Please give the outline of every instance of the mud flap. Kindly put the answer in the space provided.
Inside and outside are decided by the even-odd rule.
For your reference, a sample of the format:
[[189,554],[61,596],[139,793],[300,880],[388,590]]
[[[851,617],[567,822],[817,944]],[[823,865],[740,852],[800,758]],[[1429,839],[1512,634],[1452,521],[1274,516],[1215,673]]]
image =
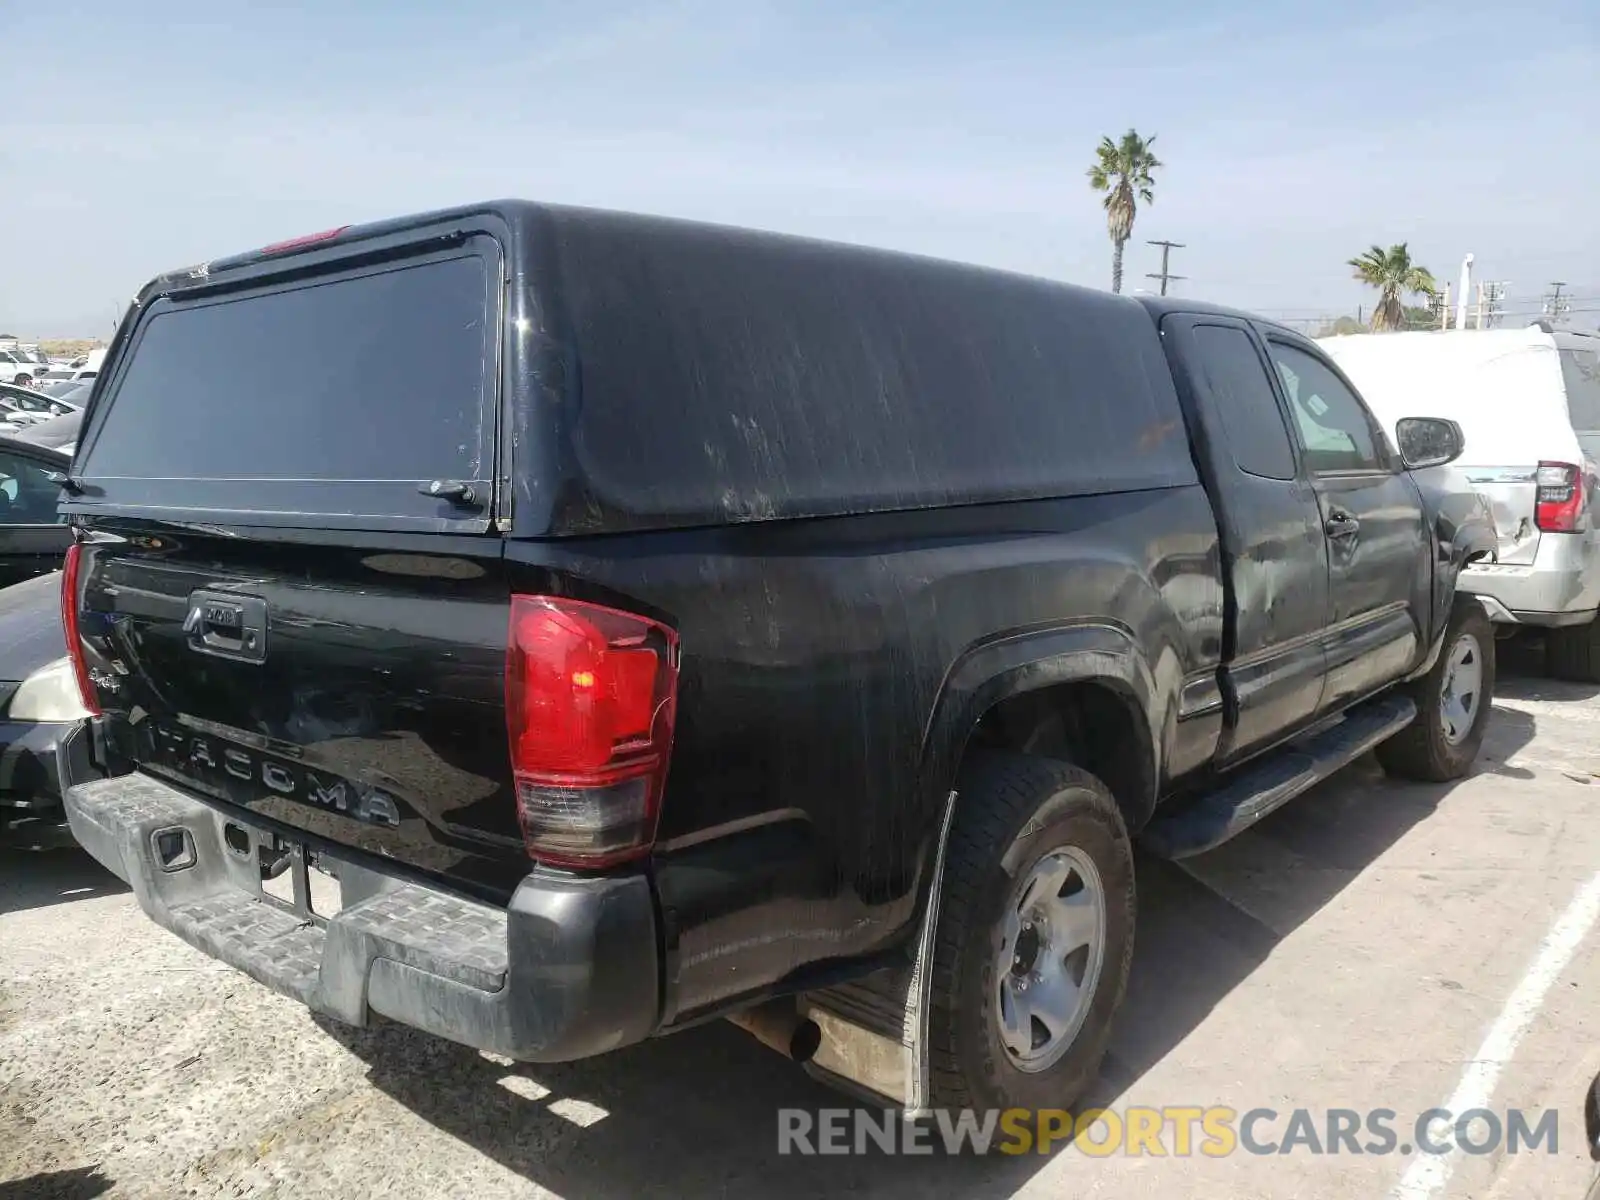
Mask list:
[[800,1010],[817,1024],[821,1034],[820,1046],[805,1068],[822,1082],[850,1093],[869,1103],[901,1108],[908,1117],[922,1116],[928,1109],[931,1095],[927,1022],[945,857],[957,796],[954,790],[947,797],[927,900],[917,938],[915,957],[909,965],[881,970],[863,979],[806,994],[800,1001]]

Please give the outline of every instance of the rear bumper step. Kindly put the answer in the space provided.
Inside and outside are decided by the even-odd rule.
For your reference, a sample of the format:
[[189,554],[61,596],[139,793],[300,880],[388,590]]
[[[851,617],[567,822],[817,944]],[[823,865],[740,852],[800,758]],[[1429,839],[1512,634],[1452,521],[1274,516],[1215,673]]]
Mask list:
[[1163,859],[1182,859],[1208,851],[1246,830],[1274,810],[1361,756],[1415,720],[1416,706],[1408,696],[1387,696],[1359,705],[1322,732],[1274,752],[1225,779],[1223,785],[1169,814],[1157,814],[1140,836],[1141,845],[1152,854]]
[[649,881],[642,875],[582,878],[537,868],[521,882],[505,910],[385,873],[380,862],[334,859],[346,906],[320,924],[263,898],[257,861],[228,847],[223,830],[250,824],[243,812],[198,800],[143,774],[77,784],[67,790],[65,807],[73,835],[95,858],[129,884],[147,915],[197,948],[319,1012],[359,1027],[376,1013],[449,1039],[525,1061],[561,1061],[591,1056],[643,1039],[655,1029],[659,1014],[657,928]]

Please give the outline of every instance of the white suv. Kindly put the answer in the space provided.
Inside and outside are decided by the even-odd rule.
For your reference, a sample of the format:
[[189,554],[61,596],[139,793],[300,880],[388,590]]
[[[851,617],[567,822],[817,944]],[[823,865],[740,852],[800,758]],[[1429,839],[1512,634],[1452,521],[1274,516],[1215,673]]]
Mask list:
[[32,357],[19,350],[0,350],[0,382],[22,385],[30,383],[47,369],[47,365],[33,361]]
[[1458,421],[1465,435],[1465,451],[1451,468],[1490,502],[1499,534],[1497,560],[1464,569],[1458,586],[1481,596],[1493,619],[1509,630],[1529,626],[1546,630],[1547,666],[1552,675],[1600,683],[1600,472],[1600,336],[1553,330],[1542,324],[1523,329],[1357,335],[1321,339],[1321,344],[1361,391],[1391,433],[1398,415],[1436,415]]

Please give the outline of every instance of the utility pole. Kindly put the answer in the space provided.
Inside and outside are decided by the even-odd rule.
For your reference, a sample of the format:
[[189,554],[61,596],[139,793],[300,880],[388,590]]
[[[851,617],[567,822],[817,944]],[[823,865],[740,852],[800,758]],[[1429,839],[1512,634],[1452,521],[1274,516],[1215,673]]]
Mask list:
[[1570,309],[1570,300],[1561,296],[1561,290],[1567,285],[1565,281],[1552,281],[1550,285],[1552,289],[1551,293],[1545,297],[1543,313],[1553,321],[1560,321]]
[[1498,325],[1503,314],[1503,304],[1509,285],[1509,281],[1484,281],[1480,286],[1478,328],[1493,328]]
[[1147,278],[1160,280],[1160,296],[1167,296],[1169,280],[1181,281],[1187,277],[1172,275],[1169,271],[1169,257],[1171,249],[1178,248],[1185,248],[1185,244],[1162,240],[1149,240],[1147,244],[1162,247],[1161,269],[1159,274],[1153,273],[1147,273]]

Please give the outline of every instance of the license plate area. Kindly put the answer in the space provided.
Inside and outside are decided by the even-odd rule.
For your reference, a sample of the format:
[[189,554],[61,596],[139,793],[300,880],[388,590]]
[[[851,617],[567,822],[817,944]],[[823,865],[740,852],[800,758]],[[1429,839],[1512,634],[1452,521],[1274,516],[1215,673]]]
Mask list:
[[318,924],[323,924],[342,910],[342,893],[337,863],[306,843],[271,833],[258,832],[255,840],[255,860],[260,878],[260,893],[263,900]]

